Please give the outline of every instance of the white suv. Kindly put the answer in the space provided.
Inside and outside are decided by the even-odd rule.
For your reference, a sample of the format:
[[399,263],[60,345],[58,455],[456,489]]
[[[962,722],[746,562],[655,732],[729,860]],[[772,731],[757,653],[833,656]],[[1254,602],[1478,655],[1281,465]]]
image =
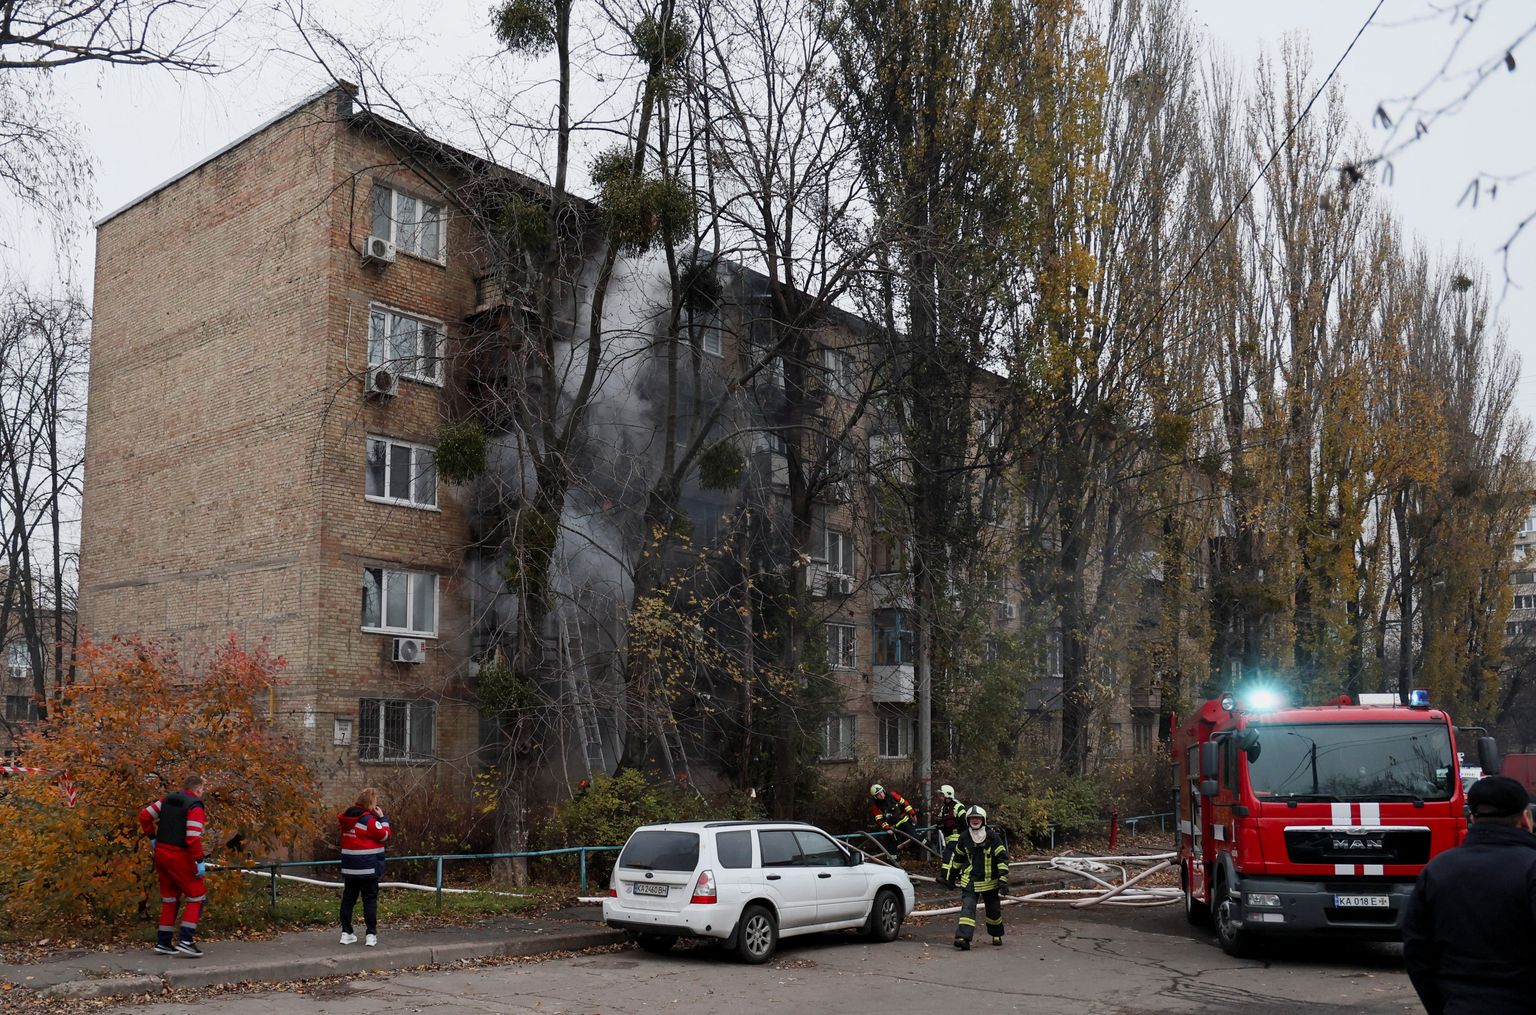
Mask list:
[[773,955],[779,938],[837,929],[860,929],[872,940],[887,942],[897,938],[904,917],[914,909],[914,890],[908,875],[899,868],[868,861],[860,851],[837,841],[816,827],[800,822],[715,821],[648,825],[635,830],[616,863],[602,917],[608,925],[636,933],[643,949],[660,952],[670,949],[680,936],[723,939],[748,963],[762,963]]

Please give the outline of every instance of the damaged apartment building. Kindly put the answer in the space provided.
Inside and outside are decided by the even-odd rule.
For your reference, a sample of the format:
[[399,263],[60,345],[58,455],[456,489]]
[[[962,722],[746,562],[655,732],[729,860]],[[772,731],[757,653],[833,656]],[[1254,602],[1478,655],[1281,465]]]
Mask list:
[[[80,633],[98,639],[121,633],[174,641],[188,657],[235,634],[287,659],[269,706],[328,792],[387,780],[396,793],[426,784],[461,793],[494,758],[498,729],[480,714],[476,676],[495,654],[494,633],[517,611],[487,500],[519,497],[530,471],[511,434],[491,432],[485,477],[459,484],[437,474],[435,450],[458,404],[510,381],[506,371],[475,356],[476,336],[515,330],[528,312],[487,264],[487,243],[464,206],[467,194],[539,193],[541,185],[359,108],[344,85],[315,95],[102,220],[98,230],[80,574]],[[696,424],[738,444],[745,465],[734,485],[682,483],[691,552],[727,557],[746,524],[756,552],[797,556],[843,702],[821,729],[822,760],[830,766],[860,758],[909,767],[914,750],[914,635],[899,534],[881,525],[876,486],[900,477],[902,465],[876,414],[854,418],[859,321],[834,310],[814,370],[829,416],[841,420],[858,469],[831,453],[818,481],[814,519],[803,540],[781,521],[790,465],[771,422],[795,370],[766,361],[745,386],[728,383],[733,364],[770,343],[758,321],[763,279],[738,265],[714,265],[723,296],[715,313],[696,323],[689,380],[660,412],[664,390],[647,355],[668,300],[669,276],[656,258],[620,257],[603,314],[611,348],[593,390],[580,474],[559,525],[551,582],[558,602],[542,635],[553,666],[541,760],[551,788],[615,768],[625,751],[625,700],[620,673],[648,488],[665,448]],[[667,763],[705,782],[719,750],[717,731],[677,714],[663,722]],[[596,245],[559,288],[550,326],[581,336],[588,325]],[[1023,704],[1048,715],[1060,677],[1045,671]],[[1000,587],[991,606],[999,631],[1017,620],[1020,594]],[[708,411],[730,394],[729,411]]]

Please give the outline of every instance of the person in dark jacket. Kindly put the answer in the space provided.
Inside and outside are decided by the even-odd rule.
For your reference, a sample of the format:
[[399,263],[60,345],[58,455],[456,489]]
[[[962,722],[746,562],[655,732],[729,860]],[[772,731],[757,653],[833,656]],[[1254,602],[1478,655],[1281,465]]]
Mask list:
[[1510,1015],[1536,1010],[1536,843],[1527,791],[1518,781],[1504,776],[1488,776],[1473,785],[1466,796],[1473,823],[1462,845],[1437,856],[1423,870],[1406,909],[1404,928],[1404,956],[1408,974],[1429,1015]]
[[1009,858],[1007,849],[996,830],[987,823],[987,813],[984,808],[974,805],[966,810],[966,826],[953,837],[941,875],[941,884],[961,891],[961,904],[954,945],[957,949],[969,950],[976,926],[976,912],[979,899],[984,905],[986,925],[993,946],[1002,946],[1004,929],[1001,900],[1008,892]]
[[352,918],[358,899],[362,900],[365,925],[365,945],[371,947],[377,945],[377,902],[379,883],[385,864],[385,845],[391,834],[390,825],[378,803],[378,791],[373,788],[365,788],[359,794],[353,805],[338,815],[342,861],[343,891],[340,912],[341,933],[340,944],[356,944]]

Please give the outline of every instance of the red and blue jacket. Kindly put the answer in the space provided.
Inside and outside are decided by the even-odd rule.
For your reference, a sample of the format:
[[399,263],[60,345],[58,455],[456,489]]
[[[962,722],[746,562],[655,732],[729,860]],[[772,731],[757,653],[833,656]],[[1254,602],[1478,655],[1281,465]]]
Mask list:
[[342,859],[341,873],[346,876],[375,877],[382,875],[385,865],[385,844],[391,835],[388,819],[373,811],[353,806],[338,815]]
[[146,805],[139,813],[138,818],[142,833],[155,839],[157,852],[185,853],[194,862],[204,858],[203,835],[207,819],[204,804],[199,796],[183,791],[177,791]]

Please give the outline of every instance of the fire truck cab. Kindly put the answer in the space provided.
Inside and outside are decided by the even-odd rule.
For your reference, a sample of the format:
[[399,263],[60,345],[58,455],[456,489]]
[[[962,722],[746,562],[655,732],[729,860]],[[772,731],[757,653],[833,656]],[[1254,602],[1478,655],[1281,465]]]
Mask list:
[[[1259,938],[1271,935],[1321,934],[1382,939],[1400,938],[1405,905],[1420,871],[1432,856],[1461,843],[1466,831],[1460,758],[1451,719],[1416,690],[1407,703],[1357,705],[1345,697],[1324,706],[1274,708],[1228,696],[1205,703],[1185,725],[1173,724],[1173,756],[1177,790],[1179,863],[1187,918],[1195,924],[1213,921],[1221,948],[1233,956],[1254,953]],[[1477,747],[1484,772],[1499,771],[1493,739],[1481,737]]]

